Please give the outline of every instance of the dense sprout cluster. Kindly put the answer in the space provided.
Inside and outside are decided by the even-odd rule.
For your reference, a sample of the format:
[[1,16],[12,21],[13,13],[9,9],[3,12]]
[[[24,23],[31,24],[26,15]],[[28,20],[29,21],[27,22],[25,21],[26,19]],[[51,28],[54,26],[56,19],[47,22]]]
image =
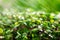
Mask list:
[[59,16],[60,14],[48,13],[43,12],[39,11],[37,12],[33,12],[27,11],[29,12],[23,11],[25,12],[19,12],[16,14],[11,15],[7,14],[9,15],[5,14],[0,14],[0,35],[3,36],[3,38],[2,36],[3,40],[60,40],[60,17]]

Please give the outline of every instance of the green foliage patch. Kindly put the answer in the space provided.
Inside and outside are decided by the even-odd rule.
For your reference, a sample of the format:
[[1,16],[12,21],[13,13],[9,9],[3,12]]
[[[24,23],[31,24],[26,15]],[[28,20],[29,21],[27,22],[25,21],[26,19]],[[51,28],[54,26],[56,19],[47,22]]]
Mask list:
[[20,12],[19,14],[17,13],[18,14],[8,15],[0,14],[0,35],[5,37],[2,39],[4,40],[59,40],[60,34],[60,20],[59,22],[60,18],[57,16],[60,14],[48,13],[43,12],[37,11],[39,12]]

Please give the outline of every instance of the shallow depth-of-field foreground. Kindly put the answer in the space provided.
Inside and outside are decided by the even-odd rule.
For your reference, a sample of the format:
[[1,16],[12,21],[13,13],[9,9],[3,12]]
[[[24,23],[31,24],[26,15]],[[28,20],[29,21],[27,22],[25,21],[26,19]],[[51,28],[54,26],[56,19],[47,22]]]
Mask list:
[[[48,13],[41,11],[26,11],[22,12],[18,12],[16,13],[15,11],[14,15],[12,11],[12,13],[10,12],[4,12],[1,14],[0,15],[0,40],[2,39],[5,40],[60,40],[60,13],[57,14],[53,13]],[[6,14],[5,15],[5,13],[6,13]],[[11,13],[11,14],[10,15],[10,13]]]

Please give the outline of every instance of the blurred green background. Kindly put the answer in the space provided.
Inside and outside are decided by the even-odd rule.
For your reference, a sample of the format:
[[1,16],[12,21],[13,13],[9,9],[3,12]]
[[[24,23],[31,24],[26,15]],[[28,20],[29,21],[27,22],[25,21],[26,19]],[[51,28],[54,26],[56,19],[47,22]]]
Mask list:
[[[37,11],[38,10],[42,10],[48,12],[53,12],[60,11],[60,0],[1,0],[0,3],[0,5],[4,8],[12,8],[20,10],[25,10],[26,8],[30,8]],[[1,8],[1,7],[0,6],[0,8]]]

